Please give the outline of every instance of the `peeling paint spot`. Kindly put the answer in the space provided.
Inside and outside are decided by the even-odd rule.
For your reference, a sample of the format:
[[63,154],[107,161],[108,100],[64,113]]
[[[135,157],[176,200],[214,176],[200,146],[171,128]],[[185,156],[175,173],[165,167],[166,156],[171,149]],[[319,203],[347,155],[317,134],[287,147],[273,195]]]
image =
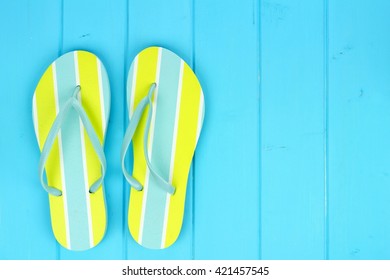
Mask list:
[[356,255],[360,253],[360,249],[357,248],[351,251],[351,255]]
[[285,20],[286,17],[289,11],[289,7],[285,5],[276,2],[270,1],[264,1],[262,5],[262,14],[264,14],[265,19],[266,19],[270,22],[277,22]]
[[277,149],[287,149],[287,146],[279,145],[268,145],[266,146],[265,146],[264,150],[267,151],[271,151]]
[[90,36],[90,33],[87,33],[82,35],[78,38],[85,38]]
[[332,59],[335,60],[339,59],[340,58],[348,53],[353,50],[353,46],[349,44],[346,45],[340,50],[334,54],[332,55]]

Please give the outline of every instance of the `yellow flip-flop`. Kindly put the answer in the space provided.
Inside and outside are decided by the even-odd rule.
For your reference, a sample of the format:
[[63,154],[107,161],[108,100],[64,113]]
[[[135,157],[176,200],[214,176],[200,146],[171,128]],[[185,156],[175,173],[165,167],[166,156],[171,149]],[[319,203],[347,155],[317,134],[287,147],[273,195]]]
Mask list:
[[[33,98],[33,119],[36,136],[41,152],[41,158],[39,164],[39,173],[42,185],[49,194],[50,211],[52,227],[55,238],[65,248],[78,251],[86,250],[95,246],[102,240],[106,229],[106,208],[103,184],[106,163],[103,150],[103,146],[110,110],[110,94],[109,83],[106,71],[102,63],[94,54],[84,51],[74,51],[65,54],[53,62],[47,69],[37,85]],[[47,181],[43,178],[45,169]]]
[[[123,172],[127,180],[132,187],[130,197],[128,220],[129,230],[135,241],[146,248],[159,249],[168,247],[174,243],[178,237],[182,226],[188,176],[192,160],[202,127],[204,116],[204,98],[200,84],[196,76],[189,66],[178,56],[165,48],[157,47],[149,47],[140,52],[133,61],[129,70],[127,86],[127,103],[130,121],[123,142],[121,154]],[[132,176],[127,171],[125,165],[125,156],[131,140],[133,142],[134,162]]]

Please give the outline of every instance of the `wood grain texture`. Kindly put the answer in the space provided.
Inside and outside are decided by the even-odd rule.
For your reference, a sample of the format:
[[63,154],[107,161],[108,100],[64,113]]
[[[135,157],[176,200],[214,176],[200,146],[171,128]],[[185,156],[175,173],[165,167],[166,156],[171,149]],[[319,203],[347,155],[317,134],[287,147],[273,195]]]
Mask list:
[[324,203],[324,165],[325,161],[324,150],[324,72],[324,42],[323,37],[324,25],[322,1],[287,1],[264,1],[261,7],[261,91],[262,95],[261,104],[262,169],[261,194],[261,214],[262,226],[261,231],[262,257],[266,259],[322,259],[325,253],[324,242],[325,222]]
[[329,258],[334,259],[390,259],[390,187],[390,150],[388,144],[390,140],[390,116],[389,112],[390,96],[390,42],[387,29],[390,24],[388,13],[390,6],[389,1],[337,1],[329,0],[329,7],[329,172]]
[[258,16],[254,1],[227,2],[223,1],[208,2],[196,1],[195,6],[195,60],[196,70],[204,91],[205,101],[205,121],[196,156],[195,171],[195,231],[194,250],[196,259],[254,259],[259,258],[259,145],[259,96],[257,48],[257,26]]

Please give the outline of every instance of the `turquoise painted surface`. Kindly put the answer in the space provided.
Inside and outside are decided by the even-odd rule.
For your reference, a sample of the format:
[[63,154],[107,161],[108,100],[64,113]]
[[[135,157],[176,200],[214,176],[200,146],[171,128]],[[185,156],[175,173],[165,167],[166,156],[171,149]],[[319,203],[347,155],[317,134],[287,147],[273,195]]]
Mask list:
[[[251,0],[236,1],[176,0],[161,1],[110,0],[35,0],[0,1],[0,128],[2,132],[0,139],[0,259],[390,259],[390,86],[390,37],[388,33],[390,2],[383,0],[364,1],[308,0],[295,1]],[[179,54],[195,71],[203,87],[206,107],[205,122],[189,180],[188,194],[182,231],[176,243],[168,249],[159,251],[142,248],[129,235],[127,225],[128,190],[120,169],[120,146],[126,124],[126,76],[131,61],[139,51],[150,45],[161,45]],[[51,231],[47,196],[39,184],[37,172],[39,152],[34,136],[31,107],[33,90],[47,66],[61,54],[74,49],[84,49],[98,54],[107,69],[112,93],[111,113],[105,146],[108,168],[105,181],[108,211],[108,226],[105,238],[97,247],[85,252],[70,252],[57,244]]]

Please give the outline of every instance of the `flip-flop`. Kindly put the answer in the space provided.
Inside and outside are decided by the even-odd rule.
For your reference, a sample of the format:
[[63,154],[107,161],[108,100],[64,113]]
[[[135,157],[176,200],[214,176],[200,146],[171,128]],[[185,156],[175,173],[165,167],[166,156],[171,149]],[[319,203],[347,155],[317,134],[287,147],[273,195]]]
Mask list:
[[[107,73],[102,63],[94,54],[84,51],[73,51],[63,55],[53,62],[47,69],[37,85],[33,98],[33,119],[36,136],[41,153],[39,165],[39,174],[42,185],[49,195],[49,199],[52,230],[57,241],[65,248],[77,251],[86,250],[95,246],[102,240],[106,229],[106,207],[103,184],[106,164],[103,147],[110,110],[110,91]],[[46,171],[47,183],[44,177],[44,171]]]
[[[182,226],[188,176],[191,164],[202,126],[204,117],[204,97],[199,81],[189,66],[178,56],[165,48],[157,47],[149,47],[138,54],[133,61],[129,71],[127,83],[127,103],[130,121],[124,139],[121,152],[122,168],[125,177],[131,186],[128,220],[129,230],[135,241],[146,248],[161,249],[168,247],[174,243],[178,237]],[[131,140],[133,142],[134,160],[132,176],[126,169],[125,158]]]

